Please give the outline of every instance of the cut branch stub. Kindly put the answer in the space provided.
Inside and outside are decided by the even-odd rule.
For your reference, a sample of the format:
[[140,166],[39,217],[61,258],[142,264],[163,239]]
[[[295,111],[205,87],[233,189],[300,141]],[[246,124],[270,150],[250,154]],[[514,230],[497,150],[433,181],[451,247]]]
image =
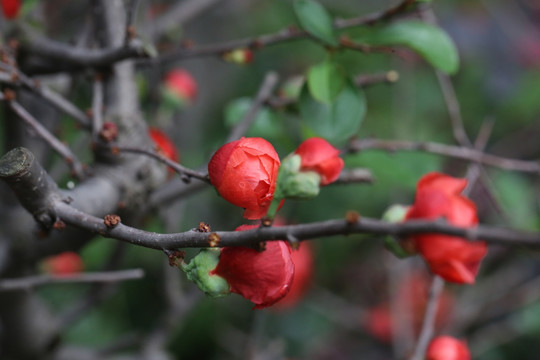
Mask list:
[[61,197],[57,185],[36,160],[33,154],[27,148],[19,147],[10,151],[0,158],[0,178],[6,182],[12,189],[15,193],[19,201],[46,229],[53,225],[55,218],[52,203]]

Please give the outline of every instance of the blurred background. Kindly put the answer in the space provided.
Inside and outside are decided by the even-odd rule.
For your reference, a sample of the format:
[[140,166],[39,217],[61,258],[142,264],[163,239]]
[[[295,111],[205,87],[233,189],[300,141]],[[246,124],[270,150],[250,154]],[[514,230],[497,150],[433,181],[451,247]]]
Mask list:
[[[145,278],[114,285],[47,285],[37,290],[54,312],[61,315],[66,325],[61,341],[76,347],[99,349],[104,358],[195,359],[394,359],[406,357],[411,351],[421,323],[431,276],[420,258],[399,259],[384,249],[382,238],[369,235],[312,239],[309,249],[314,260],[306,276],[307,289],[287,306],[252,311],[252,304],[235,294],[221,299],[208,299],[175,268],[170,268],[163,253],[98,237],[80,251],[84,271],[98,271],[113,263],[116,269],[144,268]],[[439,25],[450,35],[459,50],[460,70],[452,78],[467,134],[473,142],[484,127],[493,126],[484,151],[509,158],[536,160],[540,152],[540,0],[434,0],[431,5]],[[305,38],[254,50],[252,63],[240,65],[228,62],[217,56],[201,56],[158,64],[138,64],[137,77],[141,106],[149,125],[161,128],[175,143],[184,166],[199,169],[226,139],[232,125],[242,117],[269,70],[279,73],[279,88],[325,58],[325,48]],[[491,246],[474,286],[446,285],[436,323],[436,334],[448,334],[465,339],[477,360],[538,359],[540,327],[540,254],[525,248]],[[399,81],[365,86],[367,112],[356,138],[394,139],[455,145],[445,100],[434,69],[414,52],[399,48],[395,53],[365,53],[349,50],[338,51],[333,57],[351,77],[397,70]],[[297,22],[290,0],[216,0],[140,1],[135,25],[139,36],[164,53],[188,42],[194,46],[218,43],[282,31]],[[365,216],[379,218],[392,203],[412,204],[417,180],[430,170],[466,177],[467,163],[424,152],[367,150],[344,156],[347,168],[365,168],[372,172],[374,183],[327,186],[314,201],[287,201],[279,214],[287,224],[342,218],[349,209]],[[485,167],[470,196],[477,205],[481,223],[539,231],[538,176]],[[173,201],[134,226],[157,232],[186,231],[205,221],[214,230],[232,230],[242,224],[241,210],[217,196],[214,189],[208,187]],[[49,37],[64,42],[75,42],[88,13],[89,1],[24,1],[23,20]],[[299,123],[299,110],[294,106],[262,108],[247,135],[267,138],[282,157],[293,151],[307,134]],[[173,69],[186,70],[199,86],[195,100],[180,107],[168,107],[162,92],[164,76]],[[320,1],[335,18],[358,17],[396,5],[395,0]],[[82,108],[89,107],[91,96],[90,74],[81,73],[73,78],[71,99]],[[68,144],[77,140],[77,131],[68,119],[60,130]],[[164,29],[158,27],[181,5],[185,12]],[[64,75],[39,77],[50,85],[61,81]]]

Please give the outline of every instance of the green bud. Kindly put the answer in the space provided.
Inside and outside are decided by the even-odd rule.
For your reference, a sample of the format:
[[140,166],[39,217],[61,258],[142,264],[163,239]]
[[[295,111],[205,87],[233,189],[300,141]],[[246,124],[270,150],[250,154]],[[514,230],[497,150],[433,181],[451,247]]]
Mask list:
[[207,295],[211,297],[221,297],[230,294],[230,289],[229,285],[225,279],[217,275],[211,275],[210,272],[215,269],[219,261],[220,249],[208,248],[210,249],[203,249],[191,260],[189,264],[183,264],[182,269],[189,280],[193,282]]
[[403,205],[399,204],[394,204],[389,207],[384,213],[382,217],[383,220],[392,223],[402,222],[405,218],[406,214],[408,210],[408,206]]
[[279,173],[276,188],[275,197],[307,200],[315,197],[319,194],[321,178],[318,173],[311,171],[300,171],[301,163],[301,157],[295,154],[287,156],[282,162]]
[[[409,257],[416,254],[412,252],[407,250],[403,245],[407,245],[401,240],[393,236],[386,236],[384,243],[385,248],[392,253],[397,257],[401,259]],[[408,210],[408,206],[403,205],[399,204],[394,204],[388,208],[385,212],[382,217],[383,220],[388,222],[395,223],[402,222],[405,218],[406,214]]]

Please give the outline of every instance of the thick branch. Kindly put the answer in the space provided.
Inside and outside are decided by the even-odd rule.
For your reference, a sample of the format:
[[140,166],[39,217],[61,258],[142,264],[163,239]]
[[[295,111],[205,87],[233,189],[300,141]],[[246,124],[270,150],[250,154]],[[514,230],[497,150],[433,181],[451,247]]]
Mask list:
[[[237,232],[231,231],[215,233],[219,236],[219,246],[253,246],[262,241],[286,239],[292,236],[300,241],[325,236],[357,234],[369,234],[403,236],[419,233],[438,233],[463,237],[471,241],[483,240],[493,244],[499,244],[511,246],[540,246],[540,233],[527,232],[509,229],[484,226],[480,226],[473,228],[462,228],[453,226],[441,221],[410,221],[403,223],[388,223],[381,220],[361,217],[355,223],[350,223],[345,220],[329,220],[304,224],[275,227],[263,227],[247,231]],[[108,237],[114,238],[144,247],[163,250],[190,247],[209,247],[209,239],[210,233],[203,233],[193,230],[181,233],[167,234],[153,233],[119,224],[112,228],[108,228],[104,223],[103,219],[84,213],[61,201],[57,201],[54,205],[54,210],[58,217],[68,224]]]
[[54,220],[54,216],[51,211],[53,202],[60,197],[58,187],[41,166],[35,159],[33,154],[28,150],[24,148],[15,148],[0,158],[0,178],[6,182],[13,190],[21,203],[40,223],[51,225]]

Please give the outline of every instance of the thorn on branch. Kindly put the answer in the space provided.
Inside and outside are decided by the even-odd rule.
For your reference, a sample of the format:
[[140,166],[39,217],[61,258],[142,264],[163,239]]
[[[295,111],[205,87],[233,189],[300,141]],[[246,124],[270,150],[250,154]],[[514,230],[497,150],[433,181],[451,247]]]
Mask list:
[[121,217],[115,214],[109,214],[104,217],[104,224],[109,228],[113,228],[118,225],[121,221]]

